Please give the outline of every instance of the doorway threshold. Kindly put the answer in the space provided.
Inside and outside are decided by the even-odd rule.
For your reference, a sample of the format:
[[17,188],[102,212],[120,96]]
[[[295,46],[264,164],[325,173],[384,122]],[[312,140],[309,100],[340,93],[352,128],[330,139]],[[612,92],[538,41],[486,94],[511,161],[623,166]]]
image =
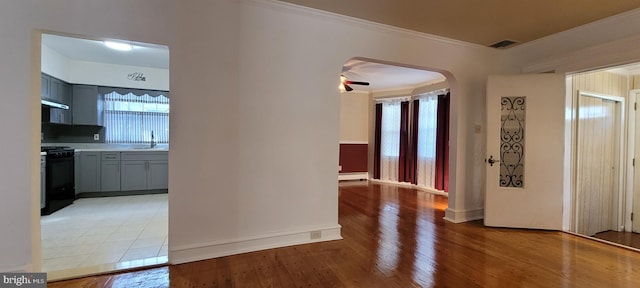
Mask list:
[[59,281],[98,275],[105,274],[109,274],[134,271],[134,270],[147,269],[160,267],[168,265],[168,256],[160,256],[158,257],[153,257],[142,259],[132,260],[113,263],[96,265],[76,268],[53,271],[46,272],[48,281]]

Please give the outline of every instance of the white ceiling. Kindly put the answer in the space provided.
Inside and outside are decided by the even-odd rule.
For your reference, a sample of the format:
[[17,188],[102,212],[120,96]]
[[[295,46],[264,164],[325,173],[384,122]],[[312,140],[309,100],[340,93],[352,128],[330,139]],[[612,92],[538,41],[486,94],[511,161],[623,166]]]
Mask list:
[[405,88],[416,88],[414,87],[445,81],[446,79],[442,74],[435,72],[423,70],[371,62],[355,59],[351,59],[346,62],[343,67],[342,73],[348,80],[369,82],[370,86],[354,85],[349,85],[356,91],[365,91],[369,92],[376,91],[395,90]]
[[[136,66],[169,69],[169,49],[165,46],[127,41],[115,40],[119,42],[130,43],[134,48],[130,51],[119,51],[108,48],[99,40],[85,39],[68,37],[49,34],[42,34],[42,44],[68,58],[74,60],[93,62]],[[113,39],[103,39],[107,41]]]

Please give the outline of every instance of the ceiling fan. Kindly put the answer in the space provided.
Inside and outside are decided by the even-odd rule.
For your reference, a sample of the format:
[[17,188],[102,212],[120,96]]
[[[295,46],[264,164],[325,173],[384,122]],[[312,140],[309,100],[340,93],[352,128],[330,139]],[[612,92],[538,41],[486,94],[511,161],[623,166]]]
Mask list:
[[353,91],[354,89],[350,86],[348,85],[360,85],[367,86],[371,84],[369,82],[359,81],[353,81],[347,80],[347,78],[343,75],[340,76],[341,82],[341,86],[347,91]]

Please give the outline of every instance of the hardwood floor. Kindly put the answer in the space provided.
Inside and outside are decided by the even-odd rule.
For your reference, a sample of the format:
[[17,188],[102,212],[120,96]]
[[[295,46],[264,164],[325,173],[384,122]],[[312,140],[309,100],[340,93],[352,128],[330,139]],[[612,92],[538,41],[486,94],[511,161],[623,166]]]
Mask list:
[[627,232],[607,231],[605,232],[598,233],[592,237],[619,244],[635,248],[640,249],[640,233]]
[[458,224],[443,221],[447,198],[409,189],[364,182],[340,183],[339,192],[339,221],[342,226],[343,240],[274,249],[173,266],[49,283],[50,288],[65,287],[410,287],[640,287],[640,253],[635,252],[560,232],[531,230],[487,228],[480,221]]

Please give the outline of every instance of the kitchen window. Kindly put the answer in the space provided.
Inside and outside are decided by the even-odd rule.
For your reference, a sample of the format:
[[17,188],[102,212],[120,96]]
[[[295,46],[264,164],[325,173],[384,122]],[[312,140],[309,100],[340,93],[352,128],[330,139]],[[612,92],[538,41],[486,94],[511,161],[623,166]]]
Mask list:
[[169,139],[169,102],[168,92],[164,91],[153,91],[126,89],[107,89],[101,88],[101,93],[104,98],[104,126],[106,127],[105,140],[106,143],[117,143],[138,144],[151,142],[151,135],[153,132],[155,143],[168,143]]

